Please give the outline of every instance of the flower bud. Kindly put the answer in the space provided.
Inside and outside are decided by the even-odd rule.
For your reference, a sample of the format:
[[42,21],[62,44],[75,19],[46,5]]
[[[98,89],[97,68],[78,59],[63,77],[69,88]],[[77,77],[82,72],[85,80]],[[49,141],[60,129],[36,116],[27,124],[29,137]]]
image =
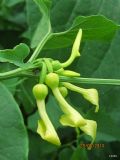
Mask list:
[[62,70],[64,71],[60,72],[60,75],[71,77],[76,77],[80,76],[80,73],[75,72],[70,70]]
[[36,84],[33,88],[33,93],[37,101],[38,100],[45,99],[48,93],[48,89],[46,85],[42,84]]
[[50,73],[46,76],[45,81],[45,83],[52,89],[58,87],[59,83],[59,76],[55,73]]

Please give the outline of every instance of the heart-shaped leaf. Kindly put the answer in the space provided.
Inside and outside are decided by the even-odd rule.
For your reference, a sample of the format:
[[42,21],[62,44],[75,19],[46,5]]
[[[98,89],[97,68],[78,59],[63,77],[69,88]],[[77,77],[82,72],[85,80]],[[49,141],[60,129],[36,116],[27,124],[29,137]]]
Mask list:
[[24,64],[23,60],[27,57],[30,51],[29,47],[25,44],[24,43],[20,43],[20,44],[16,46],[12,49],[10,49],[0,50],[0,62],[7,62],[15,64],[16,66],[20,66]]
[[13,98],[11,94],[7,89],[1,82],[0,85],[0,159],[3,160],[27,160],[28,152],[28,140],[26,131],[21,113],[17,104]]

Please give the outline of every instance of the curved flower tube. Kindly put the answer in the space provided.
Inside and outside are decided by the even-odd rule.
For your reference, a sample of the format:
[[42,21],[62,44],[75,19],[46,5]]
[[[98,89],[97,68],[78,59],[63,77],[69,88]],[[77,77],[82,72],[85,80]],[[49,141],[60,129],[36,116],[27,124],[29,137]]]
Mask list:
[[[72,124],[71,119],[70,117],[72,116],[76,116],[77,115],[72,115],[70,116],[69,114],[67,118],[67,115],[63,115],[62,117],[61,115],[60,122],[61,124],[65,126],[70,126],[69,124],[71,124],[71,128],[72,127],[79,127],[85,134],[89,135],[92,139],[92,142],[91,143],[92,145],[96,137],[97,125],[96,121],[85,119],[86,124],[81,126],[81,125],[78,126],[74,124]],[[65,97],[67,95],[63,94],[61,95]],[[88,149],[91,149],[91,147],[90,145]],[[62,108],[61,104],[60,105]]]
[[[92,145],[96,137],[97,125],[96,121],[86,119],[86,123],[88,123],[84,126],[81,126],[80,129],[86,134],[92,137],[92,142],[91,143]],[[91,149],[91,147],[90,145],[88,149]]]
[[43,139],[51,143],[59,146],[60,145],[61,145],[59,138],[49,118],[46,112],[45,105],[45,104],[44,100],[40,101],[38,99],[37,103],[38,109],[39,115],[40,113],[41,120],[38,121],[38,125],[37,132]]
[[60,120],[61,124],[66,126],[67,124],[67,126],[76,127],[82,126],[86,124],[86,120],[82,117],[80,113],[73,108],[73,107],[68,104],[60,92],[59,88],[58,87],[59,83],[59,79],[58,75],[54,73],[51,73],[46,76],[46,81],[45,79],[46,84],[50,87],[55,97],[60,105],[60,106],[62,110],[65,114],[61,116]]
[[79,49],[82,36],[82,30],[81,28],[77,34],[76,38],[73,45],[72,50],[71,56],[69,58],[66,62],[62,63],[62,67],[65,68],[63,67],[68,67],[74,60],[75,58],[80,56]]
[[48,89],[46,85],[42,84],[38,84],[34,86],[33,89],[33,93],[36,99],[38,108],[38,111],[41,118],[38,122],[38,124],[37,133],[45,140],[51,143],[59,146],[60,145],[61,145],[59,138],[49,118],[46,112],[45,105],[45,99],[48,93]]
[[[64,113],[64,115],[62,115],[60,119],[60,123],[65,126],[75,127],[79,127],[84,133],[92,137],[92,141],[91,144],[93,143],[96,137],[97,123],[95,121],[91,120],[85,119],[81,116],[79,112],[75,110],[72,106],[70,106],[64,98],[63,96],[65,95],[65,96],[68,94],[63,94],[62,96],[63,91],[63,87],[62,90],[58,88],[59,83],[59,79],[58,75],[54,73],[51,73],[47,75],[45,80],[46,84],[50,87],[55,97],[60,105],[61,108]],[[89,148],[90,150],[90,147]]]
[[83,95],[83,97],[94,105],[96,106],[95,111],[96,112],[98,112],[99,108],[99,104],[98,91],[97,90],[92,88],[93,89],[87,89],[81,88],[70,83],[65,82],[61,83],[67,88],[71,90],[79,93]]

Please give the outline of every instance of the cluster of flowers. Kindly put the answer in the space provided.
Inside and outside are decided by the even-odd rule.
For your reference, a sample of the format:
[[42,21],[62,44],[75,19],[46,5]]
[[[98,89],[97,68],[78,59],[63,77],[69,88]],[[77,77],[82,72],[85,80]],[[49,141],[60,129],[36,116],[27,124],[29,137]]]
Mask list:
[[58,61],[48,61],[48,59],[44,59],[45,63],[44,62],[43,68],[44,70],[45,64],[47,68],[47,72],[45,72],[45,70],[42,71],[40,77],[41,75],[41,82],[33,87],[33,93],[37,103],[38,109],[38,111],[40,115],[40,120],[38,121],[38,125],[37,132],[43,139],[51,143],[59,146],[61,143],[56,131],[48,116],[46,112],[45,103],[46,96],[48,95],[48,88],[50,88],[60,107],[63,113],[59,119],[60,123],[64,126],[68,126],[78,128],[88,135],[91,136],[92,140],[91,144],[93,143],[96,137],[97,124],[96,121],[92,120],[86,119],[76,110],[66,101],[65,97],[66,97],[68,93],[68,89],[79,93],[82,94],[83,97],[94,105],[95,105],[95,112],[98,112],[99,109],[98,94],[97,90],[92,88],[93,89],[86,89],[79,87],[67,82],[60,82],[59,77],[59,75],[71,76],[75,77],[76,76],[80,76],[80,74],[72,71],[66,70],[64,70],[64,68],[70,65],[74,60],[77,56],[80,56],[79,50],[81,38],[82,36],[82,30],[80,29],[76,37],[75,41],[73,45],[72,52],[70,57],[66,62],[62,63]]

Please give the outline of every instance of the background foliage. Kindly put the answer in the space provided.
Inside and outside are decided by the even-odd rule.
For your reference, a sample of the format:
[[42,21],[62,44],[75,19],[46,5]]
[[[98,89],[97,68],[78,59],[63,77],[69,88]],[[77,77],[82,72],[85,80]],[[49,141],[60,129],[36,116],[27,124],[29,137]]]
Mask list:
[[[32,88],[36,81],[34,78],[30,78],[25,81],[22,81],[18,78],[14,78],[7,80],[2,80],[0,83],[0,160],[7,160],[11,159],[16,160],[40,160],[38,159],[47,160],[66,160],[64,159],[77,160],[81,159],[86,160],[99,159],[100,156],[104,160],[108,159],[109,155],[117,154],[119,157],[120,135],[119,125],[120,121],[119,117],[120,107],[119,108],[120,100],[119,96],[120,94],[120,86],[92,85],[80,85],[86,87],[95,87],[98,89],[100,96],[100,112],[94,116],[92,106],[77,94],[71,93],[69,99],[81,112],[86,112],[85,117],[95,119],[98,124],[98,129],[96,141],[95,143],[104,143],[106,147],[94,149],[90,151],[79,146],[77,148],[74,142],[76,139],[76,134],[73,128],[62,128],[57,120],[60,115],[60,112],[57,107],[57,104],[51,94],[48,98],[47,105],[48,113],[62,140],[63,146],[59,149],[54,146],[43,141],[36,133],[37,116],[36,104],[32,94]],[[82,19],[78,18],[74,21],[76,17],[80,16],[103,15],[112,20],[118,25],[120,22],[120,0],[63,0],[53,0],[52,7],[50,14],[52,26],[52,30],[55,32],[69,30],[62,35],[55,35],[46,44],[40,56],[45,57],[50,57],[63,61],[69,57],[72,43],[75,37],[76,31],[76,24],[80,21],[80,26],[88,30],[88,32],[84,32],[87,36],[90,26],[93,30],[92,34],[87,37],[83,37],[83,40],[81,48],[81,55],[80,59],[75,61],[71,68],[78,72],[80,72],[82,77],[111,78],[120,78],[120,60],[119,56],[120,46],[120,32],[115,24],[108,21],[105,23],[97,18],[100,28],[97,31],[95,25],[96,20],[90,21],[87,23],[82,23]],[[0,49],[12,48],[19,43],[23,42],[31,46],[31,52],[41,38],[45,35],[45,31],[51,28],[47,19],[49,15],[48,11],[45,10],[45,22],[41,17],[38,6],[31,0],[0,0]],[[15,68],[14,64],[0,63],[0,72],[4,72],[11,69]],[[79,139],[80,143],[89,143],[88,136],[81,136]],[[102,36],[108,29],[111,34],[106,37]],[[72,26],[71,30],[75,32],[70,35],[69,29]],[[43,23],[45,27],[40,28],[41,23]],[[41,33],[38,38],[35,36]],[[36,30],[37,26],[41,30]],[[30,151],[27,159],[28,150]],[[112,40],[106,41],[112,37]],[[101,26],[102,22],[104,25]]]

